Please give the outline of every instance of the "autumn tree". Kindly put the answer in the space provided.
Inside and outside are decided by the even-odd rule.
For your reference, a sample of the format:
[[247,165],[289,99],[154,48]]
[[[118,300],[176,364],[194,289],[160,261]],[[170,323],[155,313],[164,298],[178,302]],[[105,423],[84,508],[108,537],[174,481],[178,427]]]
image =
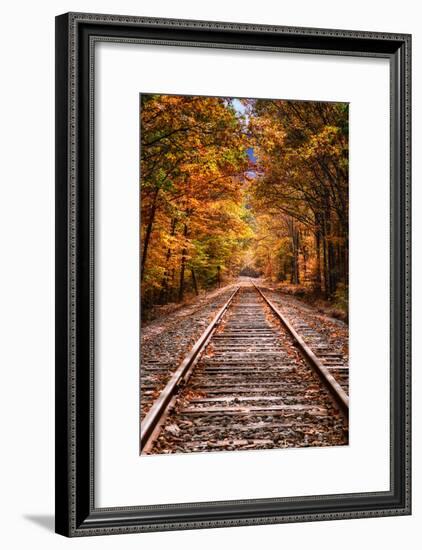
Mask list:
[[243,175],[248,165],[246,150],[247,138],[242,118],[235,111],[229,99],[222,98],[187,96],[142,95],[141,104],[141,285],[144,306],[184,298],[187,283],[197,294],[200,286],[209,286],[216,277],[218,269],[229,273],[233,271],[233,254],[239,243],[248,233],[248,227],[242,219],[242,191]]
[[[257,100],[251,102],[250,130],[257,159],[257,176],[253,191],[254,208],[258,216],[265,213],[265,224],[272,226],[258,230],[272,236],[271,258],[278,257],[278,278],[288,278],[295,284],[310,281],[329,298],[333,296],[339,285],[347,286],[348,282],[348,105],[343,103],[313,102],[273,100]],[[274,243],[274,234],[280,235]]]
[[209,97],[156,95],[146,94],[141,97],[141,287],[143,308],[148,309],[152,304],[184,300],[187,291],[195,294],[228,278],[243,273],[260,274],[271,279],[314,289],[331,299],[342,289],[347,295],[348,275],[348,105],[343,103],[237,99]]

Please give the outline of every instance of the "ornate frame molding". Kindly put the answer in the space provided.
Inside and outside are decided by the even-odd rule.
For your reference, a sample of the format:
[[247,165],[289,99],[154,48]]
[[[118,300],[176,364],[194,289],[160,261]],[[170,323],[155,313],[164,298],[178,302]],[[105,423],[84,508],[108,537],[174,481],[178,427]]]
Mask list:
[[[340,30],[288,27],[75,13],[56,17],[56,532],[68,536],[77,536],[167,530],[400,515],[410,514],[411,507],[410,337],[411,333],[410,288],[410,191],[411,187],[410,120],[411,35]],[[94,419],[93,414],[94,346],[94,161],[93,157],[94,131],[93,119],[95,44],[100,41],[256,50],[316,54],[382,57],[390,60],[391,88],[391,286],[391,486],[389,492],[198,503],[97,509],[94,500]]]

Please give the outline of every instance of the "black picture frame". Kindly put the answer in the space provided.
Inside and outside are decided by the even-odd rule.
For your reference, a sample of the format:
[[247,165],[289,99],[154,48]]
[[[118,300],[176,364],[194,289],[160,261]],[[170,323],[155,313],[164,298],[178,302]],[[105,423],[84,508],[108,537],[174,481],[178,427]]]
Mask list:
[[[69,13],[56,17],[56,532],[66,536],[98,535],[166,530],[402,515],[411,514],[410,333],[410,212],[411,36],[404,34],[268,26],[77,13]],[[102,40],[191,46],[387,58],[390,64],[391,129],[390,134],[391,169],[391,330],[390,334],[391,486],[386,492],[245,500],[98,509],[94,503],[93,392],[94,366],[94,325],[93,302],[94,280],[93,122],[92,109],[94,63],[92,54],[95,43]]]

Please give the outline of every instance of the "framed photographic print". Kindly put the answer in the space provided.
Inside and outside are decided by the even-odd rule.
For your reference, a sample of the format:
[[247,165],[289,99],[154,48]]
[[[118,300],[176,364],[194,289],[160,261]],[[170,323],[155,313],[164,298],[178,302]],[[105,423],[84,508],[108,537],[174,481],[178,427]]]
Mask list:
[[72,13],[56,17],[56,531],[66,537],[410,514],[410,35]]

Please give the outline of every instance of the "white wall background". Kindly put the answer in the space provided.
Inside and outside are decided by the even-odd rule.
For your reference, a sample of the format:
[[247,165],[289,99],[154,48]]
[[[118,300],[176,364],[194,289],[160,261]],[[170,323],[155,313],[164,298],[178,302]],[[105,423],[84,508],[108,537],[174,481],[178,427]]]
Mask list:
[[[275,546],[322,549],[368,547],[374,543],[385,550],[401,547],[416,548],[422,514],[421,507],[422,485],[418,465],[421,461],[420,426],[421,400],[417,398],[422,385],[418,367],[422,357],[419,349],[414,352],[414,513],[412,517],[343,521],[149,534],[70,540],[53,534],[54,444],[53,440],[54,382],[54,320],[53,297],[54,271],[54,16],[67,11],[79,11],[291,25],[413,33],[414,71],[413,98],[414,152],[421,148],[421,110],[419,102],[422,90],[420,63],[422,51],[422,34],[417,4],[411,0],[379,1],[356,0],[352,3],[342,3],[337,0],[303,0],[299,3],[266,1],[254,2],[219,0],[208,2],[162,0],[158,2],[76,0],[72,2],[58,1],[48,3],[31,2],[9,3],[2,10],[1,54],[0,123],[2,159],[0,163],[0,243],[0,308],[1,330],[0,359],[1,369],[0,392],[1,445],[0,464],[0,542],[4,548],[69,548],[72,544],[82,548],[137,548],[150,545],[158,549],[171,545],[173,549],[208,548],[250,548]],[[414,335],[421,331],[420,290],[414,288]],[[414,281],[421,277],[421,247],[414,247]],[[415,216],[414,242],[418,243],[422,233],[421,216]],[[415,153],[413,178],[416,183],[421,177],[421,163]],[[414,185],[414,214],[422,199],[420,186]]]

